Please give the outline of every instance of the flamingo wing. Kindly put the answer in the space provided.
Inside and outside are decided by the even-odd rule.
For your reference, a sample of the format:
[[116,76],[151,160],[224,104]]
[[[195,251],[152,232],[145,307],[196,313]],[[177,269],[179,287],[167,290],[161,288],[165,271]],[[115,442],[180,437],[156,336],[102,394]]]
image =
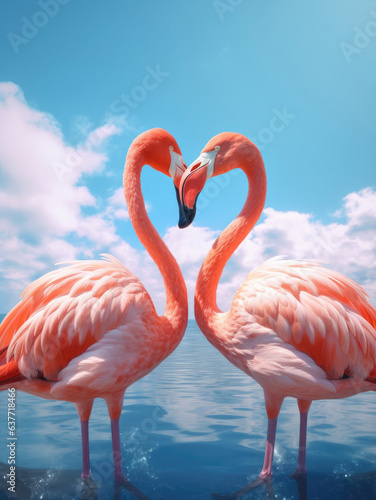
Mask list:
[[60,371],[68,365],[70,361],[83,353],[91,346],[104,337],[106,333],[113,330],[127,322],[136,302],[146,305],[155,311],[151,300],[141,282],[114,257],[106,255],[103,260],[77,261],[66,267],[55,270],[43,276],[31,284],[22,294],[22,299],[7,316],[0,326],[0,349],[6,349],[6,358],[9,363],[16,363],[20,372],[27,378],[42,377],[49,380],[56,380]]
[[250,314],[256,323],[273,331],[284,341],[311,357],[319,367],[323,369],[331,379],[340,379],[344,375],[366,377],[376,377],[376,311],[368,301],[366,293],[359,285],[339,273],[327,269],[312,261],[283,260],[279,257],[268,261],[250,273],[235,297],[233,307],[238,308],[240,300],[245,311]]

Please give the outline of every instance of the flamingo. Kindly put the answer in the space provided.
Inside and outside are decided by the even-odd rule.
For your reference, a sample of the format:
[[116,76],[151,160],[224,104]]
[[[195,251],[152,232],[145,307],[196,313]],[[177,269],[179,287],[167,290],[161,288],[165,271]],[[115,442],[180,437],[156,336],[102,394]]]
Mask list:
[[119,423],[125,390],[132,384],[149,373],[178,347],[186,329],[188,310],[186,287],[179,266],[149,219],[142,194],[140,177],[143,165],[147,164],[166,175],[171,176],[177,190],[181,176],[186,167],[175,139],[163,129],[153,129],[139,135],[130,146],[125,162],[123,184],[130,219],[137,235],[158,267],[163,277],[166,293],[166,307],[162,317],[157,314],[152,299],[140,281],[114,257],[104,254],[102,260],[78,261],[40,277],[23,291],[22,300],[7,314],[0,327],[0,390],[12,387],[44,398],[69,401],[75,404],[81,422],[83,479],[91,477],[90,469],[88,423],[94,399],[99,397],[106,401],[111,422],[114,469],[114,479],[119,482],[126,481],[122,468]]
[[195,315],[197,323],[209,342],[221,352],[230,362],[257,381],[263,387],[268,424],[264,463],[259,478],[264,480],[272,476],[272,465],[278,414],[285,397],[296,397],[300,413],[300,430],[298,462],[294,477],[306,474],[306,441],[308,412],[313,400],[343,398],[376,388],[376,311],[368,301],[366,293],[359,285],[337,272],[325,268],[313,261],[283,259],[279,257],[268,260],[249,274],[235,295],[229,312],[221,312],[216,301],[216,290],[226,262],[256,224],[263,210],[266,194],[266,175],[262,157],[257,147],[243,135],[234,133],[222,133],[211,139],[197,159],[188,168],[181,179],[179,195],[187,216],[179,222],[179,227],[186,227],[194,219],[197,197],[209,177],[223,174],[235,168],[241,168],[248,178],[248,194],[243,208],[239,214],[218,237],[205,259],[198,276],[195,292]]

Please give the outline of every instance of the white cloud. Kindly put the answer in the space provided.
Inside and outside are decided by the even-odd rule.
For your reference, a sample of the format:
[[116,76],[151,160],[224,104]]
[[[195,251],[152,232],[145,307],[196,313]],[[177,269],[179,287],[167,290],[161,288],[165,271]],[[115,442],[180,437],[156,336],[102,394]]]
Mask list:
[[[129,215],[126,207],[126,203],[124,195],[123,187],[119,187],[121,188],[116,189],[112,196],[107,199],[108,206],[107,207],[105,213],[106,216],[112,219],[117,219],[124,220],[129,219]],[[151,209],[151,205],[147,202],[144,202],[148,213]]]
[[15,303],[24,287],[36,276],[51,269],[54,262],[71,260],[88,254],[84,245],[67,243],[70,234],[74,234],[80,238],[87,238],[96,244],[101,241],[102,246],[118,240],[114,226],[101,215],[83,216],[82,207],[96,207],[98,202],[85,186],[77,185],[83,173],[90,174],[101,171],[108,160],[105,150],[106,140],[120,131],[118,126],[108,123],[90,132],[82,143],[74,147],[65,142],[58,123],[51,115],[34,109],[28,105],[21,91],[15,84],[9,82],[0,84],[0,229],[2,237],[0,299],[3,310],[8,310]]
[[[2,139],[0,147],[1,182],[0,195],[0,209],[3,214],[16,222],[17,231],[21,234],[53,234],[57,236],[63,236],[76,228],[82,206],[95,206],[95,200],[86,187],[75,185],[83,173],[98,171],[103,167],[107,159],[103,153],[88,149],[83,156],[78,149],[64,143],[61,133],[52,117],[29,107],[19,89],[11,84],[0,84],[0,135]],[[59,161],[68,166],[71,155],[75,155],[79,159],[74,167],[69,167],[65,176],[59,178],[54,168],[55,163]]]
[[108,207],[107,205],[106,214],[109,218],[116,219],[124,220],[129,219],[129,215],[126,208],[126,204],[124,196],[124,192],[122,186],[121,188],[116,189],[112,196],[107,199]]
[[194,312],[194,293],[197,277],[202,263],[205,257],[219,233],[219,231],[214,231],[209,228],[192,225],[184,229],[179,229],[177,226],[168,228],[164,237],[164,241],[175,257],[182,271],[188,291],[189,305],[189,312],[191,317],[193,317]]
[[124,194],[123,188],[121,187],[117,189],[116,189],[112,196],[108,198],[108,202],[111,206],[118,207],[123,207],[125,203]]
[[117,242],[119,237],[116,233],[116,229],[113,223],[107,219],[104,218],[102,214],[99,214],[90,216],[81,217],[77,225],[76,232],[79,237],[85,237],[95,244],[97,250],[100,250],[109,246]]
[[205,257],[219,233],[219,231],[214,231],[209,228],[192,225],[183,230],[176,227],[168,227],[164,240],[167,245],[178,261],[181,266],[190,266],[194,264],[202,263]]
[[353,229],[357,227],[363,230],[367,228],[373,230],[375,229],[376,211],[376,192],[369,188],[365,188],[359,192],[351,193],[345,197],[345,201],[344,210],[349,222]]
[[[78,185],[83,174],[89,175],[101,173],[108,159],[105,142],[120,131],[120,127],[129,128],[123,119],[107,117],[107,123],[96,129],[82,116],[76,124],[75,134],[81,141],[75,146],[67,143],[56,120],[50,115],[32,108],[26,101],[20,89],[12,83],[0,83],[0,232],[1,238],[0,269],[0,312],[6,312],[17,302],[22,291],[32,280],[54,268],[55,262],[65,262],[79,258],[98,258],[99,253],[108,252],[116,256],[137,276],[141,279],[151,294],[159,312],[163,311],[165,298],[162,280],[155,264],[144,250],[137,250],[123,240],[117,231],[116,222],[129,219],[122,187],[118,188],[107,200],[97,200],[86,187]],[[90,215],[85,214],[85,207],[90,207]]]

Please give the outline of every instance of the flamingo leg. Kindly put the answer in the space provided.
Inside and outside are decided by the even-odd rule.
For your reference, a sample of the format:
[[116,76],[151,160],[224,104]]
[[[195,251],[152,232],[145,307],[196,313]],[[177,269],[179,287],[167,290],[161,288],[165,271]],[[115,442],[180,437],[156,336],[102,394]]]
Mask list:
[[89,478],[91,477],[90,465],[89,446],[89,434],[88,425],[91,412],[93,404],[93,400],[89,400],[91,401],[87,401],[76,403],[75,404],[81,423],[82,450],[82,458],[83,468],[81,476],[82,479]]
[[260,474],[260,478],[264,479],[272,477],[272,467],[274,450],[276,433],[277,425],[277,417],[272,419],[268,419],[268,423],[267,438],[265,452],[264,464],[262,470]]
[[119,425],[119,421],[123,404],[124,392],[120,393],[110,399],[106,400],[107,405],[111,422],[112,443],[113,447],[114,476],[115,481],[120,482],[125,482],[126,480],[122,467],[121,452],[120,432]]
[[115,419],[111,421],[111,427],[112,437],[113,451],[114,475],[115,481],[122,482],[126,479],[122,468],[121,451],[120,435],[119,426],[119,419]]
[[307,421],[308,413],[300,413],[300,428],[299,445],[299,449],[297,469],[300,473],[306,473],[306,449],[307,427]]
[[268,425],[266,445],[265,452],[264,464],[261,472],[259,477],[263,479],[267,479],[272,477],[272,469],[274,450],[277,426],[277,421],[279,412],[284,398],[273,394],[266,391],[264,391],[265,399],[265,404],[268,417]]
[[306,474],[307,470],[306,465],[306,455],[307,433],[307,428],[308,412],[312,402],[311,401],[301,400],[298,399],[298,404],[300,412],[300,425],[299,446],[298,461],[297,468],[293,475],[295,477],[300,476]]
[[82,446],[82,461],[83,465],[81,477],[83,479],[91,477],[90,465],[89,446],[89,437],[88,424],[88,420],[82,420],[81,423]]

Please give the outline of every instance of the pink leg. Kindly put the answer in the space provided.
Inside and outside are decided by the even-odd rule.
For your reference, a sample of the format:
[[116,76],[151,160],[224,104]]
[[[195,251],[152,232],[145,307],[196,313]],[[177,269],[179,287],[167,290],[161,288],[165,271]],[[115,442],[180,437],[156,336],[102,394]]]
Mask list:
[[121,460],[121,445],[120,440],[119,421],[123,404],[124,392],[121,392],[113,395],[106,400],[107,405],[111,422],[112,443],[113,447],[114,475],[115,481],[122,482],[127,481],[123,472]]
[[83,468],[81,476],[82,480],[83,479],[91,477],[90,467],[89,446],[88,422],[89,420],[82,420],[81,423],[82,446],[82,458]]
[[306,473],[306,448],[307,426],[307,421],[308,413],[300,413],[300,426],[299,449],[297,469],[297,472]]
[[266,409],[268,417],[268,424],[267,439],[266,443],[264,463],[263,468],[260,474],[260,478],[265,479],[272,477],[272,467],[274,450],[278,415],[283,401],[282,397],[275,395],[264,390],[265,402]]
[[293,475],[295,477],[303,475],[307,473],[306,464],[306,454],[307,432],[307,426],[308,412],[312,402],[303,400],[298,400],[298,404],[300,412],[300,427],[299,444],[299,448],[298,461],[297,468]]
[[82,479],[89,478],[91,477],[90,467],[89,446],[89,437],[88,424],[93,404],[93,400],[89,400],[91,401],[87,401],[76,403],[75,404],[81,423],[82,449],[82,456],[83,468],[81,476]]
[[265,455],[263,468],[259,476],[264,479],[272,476],[272,468],[274,449],[276,433],[277,425],[277,417],[273,419],[268,419],[268,424],[267,439],[265,451]]
[[125,480],[125,476],[123,472],[121,458],[121,448],[119,426],[119,419],[111,420],[111,427],[112,437],[113,451],[114,471],[114,475],[115,481],[121,482]]

